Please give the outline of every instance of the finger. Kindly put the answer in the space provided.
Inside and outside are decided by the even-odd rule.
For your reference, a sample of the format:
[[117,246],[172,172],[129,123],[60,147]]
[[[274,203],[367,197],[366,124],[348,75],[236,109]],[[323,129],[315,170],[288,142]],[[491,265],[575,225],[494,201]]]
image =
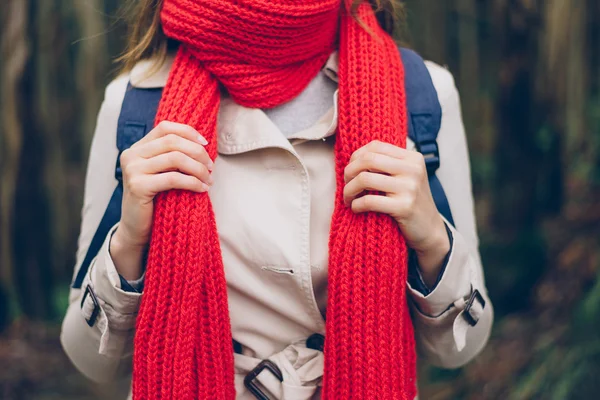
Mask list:
[[155,127],[143,138],[136,143],[142,144],[170,134],[174,134],[189,140],[206,146],[209,142],[193,128],[188,125],[167,121],[162,121]]
[[195,177],[205,183],[211,185],[212,183],[212,177],[208,169],[205,165],[181,152],[175,151],[174,152],[164,153],[152,158],[146,160],[142,165],[142,172],[149,174],[157,174],[172,171],[178,171]]
[[399,185],[397,178],[377,173],[367,172],[362,172],[344,186],[343,193],[343,197],[345,205],[349,205],[356,196],[366,190],[378,191],[388,193],[396,193]]
[[194,176],[184,174],[179,172],[172,171],[159,174],[146,176],[145,180],[146,180],[148,187],[148,191],[155,194],[169,190],[176,189],[188,190],[201,193],[209,190],[209,186]]
[[354,152],[350,159],[351,162],[356,159],[361,157],[368,152],[372,152],[386,155],[391,157],[400,159],[404,158],[409,157],[412,150],[408,150],[388,143],[375,140],[362,147]]
[[378,153],[367,153],[362,157],[358,158],[348,164],[344,171],[344,178],[345,182],[348,182],[354,178],[360,173],[364,171],[376,172],[394,175],[401,173],[403,169],[403,165],[402,160]]
[[375,212],[379,212],[387,214],[393,214],[396,206],[396,202],[391,198],[387,197],[383,195],[367,195],[354,199],[351,204],[351,208],[353,212],[358,213],[370,211]]
[[163,154],[173,152],[180,152],[206,165],[211,171],[213,166],[213,162],[204,147],[198,143],[174,134],[170,134],[140,145],[136,150],[137,154],[144,158],[151,158]]

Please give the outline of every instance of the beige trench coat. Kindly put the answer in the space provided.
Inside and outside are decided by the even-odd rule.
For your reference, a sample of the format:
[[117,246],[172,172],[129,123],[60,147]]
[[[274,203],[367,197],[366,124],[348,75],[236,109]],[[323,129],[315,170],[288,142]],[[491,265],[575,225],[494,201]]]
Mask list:
[[[322,313],[326,305],[327,285],[328,238],[335,191],[333,139],[337,123],[337,91],[332,109],[313,126],[287,139],[261,110],[245,108],[223,97],[218,123],[218,156],[214,170],[214,183],[209,192],[214,208],[228,285],[229,307],[234,338],[243,345],[243,355],[235,354],[237,399],[253,398],[245,389],[242,382],[244,375],[263,359],[270,358],[283,370],[285,378],[283,386],[266,372],[259,378],[275,398],[293,400],[318,398],[322,369],[322,353],[305,347],[304,340],[313,333],[326,333]],[[437,90],[443,113],[438,140],[442,165],[437,173],[446,192],[456,225],[452,228],[453,246],[444,274],[435,289],[427,297],[407,285],[419,353],[432,364],[449,368],[461,366],[473,358],[486,344],[492,324],[492,307],[485,288],[479,253],[471,187],[469,159],[458,94],[451,74],[444,68],[428,62],[427,66]],[[99,315],[92,327],[86,323],[95,307],[89,295],[81,305],[83,290],[71,289],[69,307],[62,326],[61,342],[68,356],[81,372],[94,381],[109,382],[129,375],[131,370],[134,324],[142,294],[122,291],[118,274],[108,252],[110,233],[87,273],[83,286],[92,289],[99,302]],[[149,75],[152,64],[148,61],[139,63],[130,74],[120,76],[109,85],[99,114],[88,166],[77,266],[81,263],[117,182],[113,175],[117,157],[116,130],[121,105],[129,80],[136,88],[164,87],[172,61],[170,57],[160,70]],[[485,298],[485,308],[475,301],[472,312],[480,318],[472,327],[463,315],[466,302],[475,289]],[[337,57],[334,52],[324,70],[333,79],[337,79]],[[409,139],[408,148],[415,149]]]

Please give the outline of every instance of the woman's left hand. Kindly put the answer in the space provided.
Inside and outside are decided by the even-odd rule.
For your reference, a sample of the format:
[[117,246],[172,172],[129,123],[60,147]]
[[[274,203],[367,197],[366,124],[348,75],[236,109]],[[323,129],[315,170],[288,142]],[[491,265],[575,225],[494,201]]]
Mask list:
[[[406,240],[408,246],[416,251],[423,279],[431,287],[436,281],[445,257],[450,249],[450,245],[444,222],[437,209],[430,190],[424,158],[421,153],[405,149],[379,141],[373,141],[354,152],[344,172],[345,185],[343,193],[345,204],[351,207],[354,213],[370,211],[385,213],[394,218]],[[358,197],[364,191],[382,192],[379,194],[371,193]]]

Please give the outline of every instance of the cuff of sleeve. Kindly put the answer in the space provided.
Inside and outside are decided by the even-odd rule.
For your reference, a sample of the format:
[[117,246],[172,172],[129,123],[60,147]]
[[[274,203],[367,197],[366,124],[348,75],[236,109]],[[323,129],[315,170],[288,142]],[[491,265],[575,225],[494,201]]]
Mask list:
[[91,264],[82,286],[84,289],[81,294],[80,312],[90,329],[96,329],[99,333],[98,353],[107,356],[113,356],[122,352],[125,342],[124,338],[131,334],[134,328],[141,297],[141,293],[129,293],[121,289],[119,276],[109,253],[109,247],[110,239],[117,226],[116,224],[109,232],[97,255]]
[[109,252],[109,246],[111,237],[118,225],[117,223],[109,232],[105,241],[102,246],[90,272],[90,279],[95,291],[97,297],[102,300],[105,304],[104,308],[111,323],[118,329],[129,329],[133,328],[141,299],[141,293],[126,291],[122,288],[120,275],[118,273]]
[[471,259],[467,245],[464,239],[456,230],[445,221],[451,237],[451,249],[447,257],[446,265],[434,288],[426,295],[413,286],[413,282],[409,280],[409,292],[419,311],[429,317],[435,318],[441,315],[452,306],[458,300],[469,296],[471,292],[472,280],[471,272],[474,266],[470,265],[475,261]]
[[466,346],[467,337],[470,329],[477,326],[481,320],[485,318],[486,314],[490,314],[489,299],[486,299],[482,293],[477,289],[472,288],[471,295],[467,298],[457,300],[454,304],[457,309],[461,310],[457,317],[453,323],[453,335],[458,351],[462,351]]
[[124,278],[119,274],[119,277],[122,290],[126,292],[137,293],[143,293],[144,276],[143,276],[136,280],[130,281],[129,281]]

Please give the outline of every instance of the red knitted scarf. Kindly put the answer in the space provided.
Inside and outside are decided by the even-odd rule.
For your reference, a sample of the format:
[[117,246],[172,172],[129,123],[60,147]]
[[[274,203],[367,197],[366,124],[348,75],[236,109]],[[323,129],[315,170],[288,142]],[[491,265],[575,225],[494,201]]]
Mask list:
[[[217,155],[216,128],[221,84],[238,104],[255,108],[270,108],[286,102],[297,96],[318,73],[333,50],[339,48],[339,117],[335,148],[337,187],[329,244],[329,266],[323,399],[413,399],[416,393],[414,336],[406,300],[407,254],[405,242],[393,218],[379,213],[354,214],[342,201],[343,171],[352,153],[374,139],[405,147],[407,131],[403,68],[395,42],[379,27],[369,2],[362,3],[354,17],[350,16],[348,0],[165,0],[161,15],[163,29],[167,36],[181,43],[159,106],[156,121],[169,120],[191,125],[208,140],[207,151],[213,160]],[[228,311],[226,283],[215,218],[208,194],[174,190],[157,196],[145,283],[145,290],[137,322],[134,359],[133,394],[135,399],[235,399],[232,335]]]

